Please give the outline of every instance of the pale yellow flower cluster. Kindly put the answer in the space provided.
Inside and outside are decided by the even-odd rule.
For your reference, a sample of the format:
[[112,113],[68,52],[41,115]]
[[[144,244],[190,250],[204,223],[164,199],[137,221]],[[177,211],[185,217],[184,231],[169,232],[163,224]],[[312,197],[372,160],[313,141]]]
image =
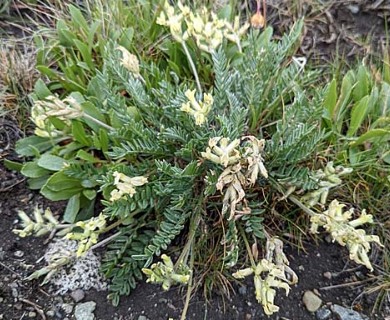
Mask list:
[[332,162],[328,162],[324,170],[319,169],[313,177],[314,181],[319,181],[319,188],[303,196],[301,199],[309,209],[317,204],[325,205],[330,189],[336,187],[342,183],[340,176],[351,173],[353,169],[340,166],[334,167]]
[[207,8],[202,8],[199,12],[193,13],[189,7],[183,5],[179,0],[178,4],[179,12],[178,14],[175,9],[167,0],[164,5],[164,8],[156,22],[161,25],[168,26],[173,37],[177,41],[181,43],[187,40],[189,36],[192,36],[201,50],[208,52],[214,51],[222,42],[224,38],[237,44],[241,52],[240,37],[246,32],[249,27],[249,22],[240,27],[239,21],[239,17],[236,17],[233,24],[232,24],[224,19],[219,19],[214,12],[209,12]]
[[333,200],[329,206],[328,210],[324,211],[323,213],[317,214],[311,217],[311,232],[316,234],[319,226],[323,227],[326,231],[330,233],[334,241],[336,241],[341,245],[347,247],[350,253],[349,258],[359,264],[365,265],[370,271],[374,270],[368,257],[368,253],[370,249],[370,243],[374,242],[381,245],[379,237],[375,235],[366,235],[365,230],[355,228],[367,223],[373,223],[373,218],[371,214],[366,214],[366,210],[362,210],[360,217],[350,221],[354,212],[353,208],[343,212],[344,204],[339,204],[338,200]]
[[133,54],[130,53],[127,49],[122,46],[117,46],[117,50],[121,51],[122,55],[121,64],[123,66],[136,77],[140,77],[140,70],[138,58]]
[[62,100],[55,96],[49,96],[42,100],[35,101],[34,105],[31,111],[31,118],[36,126],[35,133],[37,136],[46,137],[58,136],[62,132],[55,130],[54,126],[48,121],[50,117],[55,117],[67,123],[72,119],[75,119],[83,116],[84,114],[80,105],[74,98],[70,96]]
[[136,192],[135,187],[141,186],[147,183],[148,182],[147,178],[146,178],[142,176],[133,177],[129,177],[122,173],[116,171],[113,173],[114,179],[114,185],[117,187],[111,193],[110,201],[116,201],[120,199],[126,195],[129,195],[131,198]]
[[255,295],[258,302],[262,304],[265,314],[270,315],[279,311],[279,307],[274,304],[274,300],[276,295],[276,288],[284,289],[287,296],[289,293],[290,285],[297,283],[298,279],[295,273],[288,265],[289,263],[282,249],[283,245],[282,241],[275,238],[267,239],[266,252],[266,256],[255,266],[237,271],[232,275],[238,279],[242,279],[247,276],[254,274]]
[[66,239],[75,240],[78,242],[78,246],[77,255],[78,257],[82,255],[88,251],[91,247],[93,245],[97,243],[100,234],[104,229],[106,225],[105,215],[101,214],[97,217],[95,217],[85,221],[80,221],[75,224],[76,227],[80,227],[84,232],[74,232],[68,233],[65,237]]
[[71,262],[74,258],[74,253],[70,251],[64,250],[63,249],[50,257],[49,265],[45,266],[38,270],[34,272],[24,280],[30,280],[37,279],[45,275],[45,277],[41,284],[43,285],[49,282],[50,278],[54,275],[60,270]]
[[190,10],[188,6],[183,6],[179,0],[178,5],[181,12],[177,14],[174,7],[170,5],[168,1],[165,1],[164,5],[164,9],[161,13],[156,22],[160,25],[166,26],[170,28],[170,32],[174,39],[180,43],[185,42],[188,38],[188,32],[185,31],[183,27],[184,17],[188,15]]
[[[22,230],[14,229],[13,232],[21,237],[26,237],[32,235],[41,236],[51,232],[55,231],[57,226],[59,225],[59,221],[54,217],[52,212],[49,207],[43,211],[43,210],[36,206],[33,213],[34,217],[34,220],[29,217],[24,211],[18,211],[18,215],[21,221],[23,228]],[[70,230],[68,228],[65,232]]]
[[185,95],[189,101],[182,104],[181,111],[188,113],[194,117],[196,125],[200,126],[206,122],[207,116],[211,109],[213,102],[213,97],[209,94],[205,93],[203,97],[203,101],[197,101],[195,97],[196,91],[195,89],[193,90],[186,90]]
[[[250,213],[250,209],[245,202],[245,193],[244,188],[252,186],[257,180],[259,175],[268,178],[268,174],[263,162],[261,154],[264,150],[265,141],[263,139],[259,140],[252,136],[248,136],[241,139],[236,139],[231,142],[228,138],[217,137],[209,139],[209,146],[206,151],[201,153],[202,157],[222,166],[226,167],[219,177],[216,186],[221,192],[226,188],[224,195],[222,213],[225,214],[230,206],[230,214],[228,220],[236,219],[245,214]],[[243,154],[237,149],[242,141],[244,143]],[[238,204],[242,204],[240,210],[237,209]]]
[[163,290],[167,290],[173,285],[178,283],[183,284],[187,284],[190,278],[191,271],[186,265],[180,264],[175,268],[173,263],[170,257],[165,254],[161,255],[162,262],[154,263],[149,270],[147,267],[142,269],[143,273],[148,277],[147,282],[154,283],[161,283]]

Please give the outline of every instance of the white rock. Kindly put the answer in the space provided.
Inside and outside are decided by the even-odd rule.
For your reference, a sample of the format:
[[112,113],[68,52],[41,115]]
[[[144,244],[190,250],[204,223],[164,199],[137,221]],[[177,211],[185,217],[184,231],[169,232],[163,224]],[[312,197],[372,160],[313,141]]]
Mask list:
[[76,305],[75,311],[74,315],[76,320],[94,320],[95,318],[93,311],[94,311],[96,306],[96,302],[92,301],[88,301],[90,302],[87,302]]
[[318,310],[321,306],[322,304],[322,300],[313,292],[309,290],[304,293],[302,300],[306,308],[309,312],[314,312]]
[[353,310],[343,307],[339,305],[336,304],[331,306],[331,309],[335,315],[336,314],[339,318],[341,320],[364,320],[368,319],[368,318]]

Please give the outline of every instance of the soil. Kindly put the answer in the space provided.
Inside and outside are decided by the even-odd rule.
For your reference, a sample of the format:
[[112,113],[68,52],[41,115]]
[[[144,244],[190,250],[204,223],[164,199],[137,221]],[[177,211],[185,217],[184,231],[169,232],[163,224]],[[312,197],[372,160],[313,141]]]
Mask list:
[[[11,232],[17,223],[17,210],[24,210],[30,212],[36,204],[46,208],[50,206],[54,213],[62,214],[65,203],[52,203],[27,188],[26,182],[23,176],[9,170],[0,161],[0,319],[74,319],[72,313],[66,314],[61,307],[64,303],[76,305],[70,295],[58,296],[53,295],[48,286],[39,286],[39,281],[25,281],[26,277],[41,264],[40,260],[46,248],[45,238],[33,238],[21,239]],[[386,39],[386,16],[390,14],[390,6],[388,2],[379,0],[373,1],[337,1],[325,0],[319,2],[327,4],[327,10],[318,11],[314,1],[268,0],[268,23],[275,28],[277,34],[283,34],[299,16],[305,16],[305,35],[300,50],[301,54],[316,62],[332,61],[335,56],[340,55],[351,61],[359,57],[373,55],[379,57]],[[268,319],[310,320],[316,318],[314,314],[307,311],[301,299],[305,291],[314,290],[321,298],[325,307],[336,303],[355,310],[371,319],[384,319],[390,315],[390,310],[386,306],[377,313],[373,309],[376,298],[375,294],[368,295],[364,293],[365,288],[374,281],[374,277],[366,273],[365,269],[349,262],[347,252],[338,246],[324,240],[315,245],[312,241],[304,242],[305,252],[289,246],[285,248],[293,270],[297,272],[299,279],[299,284],[293,287],[288,298],[281,292],[277,295],[276,304],[280,306],[280,312]],[[136,320],[147,319],[154,320],[179,319],[182,311],[186,288],[174,288],[165,293],[158,287],[141,282],[135,291],[128,297],[123,297],[118,307],[114,307],[106,300],[107,292],[88,291],[83,301],[96,301],[95,317],[99,320]],[[212,319],[260,319],[267,318],[254,298],[254,287],[250,281],[234,286],[235,293],[229,298],[224,298],[215,293],[207,303],[200,292],[193,297],[190,303],[187,319],[191,320]],[[15,159],[12,149],[12,144],[21,134],[10,119],[0,122],[0,160],[7,158]],[[7,24],[0,21],[0,27],[7,29]]]
[[[8,170],[0,164],[0,176],[2,181],[15,181],[14,186],[0,193],[0,232],[1,236],[0,251],[0,315],[0,319],[28,319],[30,314],[42,319],[63,319],[67,316],[61,308],[62,303],[75,304],[70,295],[55,296],[50,293],[50,288],[46,286],[40,287],[38,280],[30,281],[23,280],[40,264],[36,262],[43,256],[46,246],[44,238],[18,238],[11,230],[17,225],[17,210],[30,211],[36,204],[45,207],[50,206],[55,214],[63,211],[63,203],[50,203],[38,194],[28,189],[22,176]],[[325,305],[337,304],[352,308],[374,319],[384,319],[384,313],[370,314],[376,296],[368,296],[363,293],[364,285],[370,282],[370,276],[365,275],[364,267],[358,267],[348,264],[347,252],[336,245],[323,241],[316,245],[311,242],[305,244],[305,252],[287,246],[286,251],[293,269],[297,272],[299,283],[292,288],[290,295],[286,297],[281,293],[277,294],[276,304],[280,306],[280,312],[268,319],[315,319],[314,315],[306,310],[302,302],[302,296],[306,290],[317,290]],[[179,319],[186,291],[175,288],[165,293],[157,286],[141,283],[129,297],[123,297],[118,308],[113,306],[106,300],[107,292],[89,291],[83,301],[95,301],[97,305],[95,312],[96,320],[120,319],[126,320],[137,319],[142,315],[152,320]],[[230,299],[216,295],[207,303],[200,292],[191,299],[187,320],[214,319],[260,319],[264,317],[261,306],[255,301],[253,283],[247,282],[234,286],[235,292]],[[54,316],[49,316],[54,312]]]

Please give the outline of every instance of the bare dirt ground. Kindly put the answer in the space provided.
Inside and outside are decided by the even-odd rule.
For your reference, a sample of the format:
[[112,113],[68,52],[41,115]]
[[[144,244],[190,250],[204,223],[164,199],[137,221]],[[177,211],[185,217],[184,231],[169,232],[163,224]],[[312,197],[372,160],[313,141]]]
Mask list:
[[[124,297],[118,307],[114,307],[106,300],[107,292],[87,291],[82,300],[77,301],[69,294],[62,296],[54,296],[48,286],[40,287],[38,280],[30,281],[23,280],[38,266],[42,266],[42,262],[38,262],[44,253],[46,246],[44,238],[19,239],[11,231],[17,224],[17,210],[31,211],[36,204],[45,207],[50,206],[55,213],[61,214],[64,209],[64,203],[51,203],[42,198],[39,194],[28,189],[22,176],[5,168],[0,161],[0,319],[75,319],[75,309],[79,304],[89,301],[96,302],[95,318],[102,320],[118,319],[127,320],[165,320],[169,318],[178,319],[182,310],[185,291],[176,288],[164,293],[159,287],[141,283],[129,297]],[[333,63],[335,56],[349,62],[364,58],[380,57],[386,41],[386,16],[390,15],[390,1],[315,1],[269,0],[268,5],[268,24],[274,26],[277,36],[287,31],[295,19],[304,14],[306,23],[304,35],[300,49],[300,53],[316,64]],[[305,251],[299,251],[291,246],[286,248],[292,267],[297,273],[300,280],[297,286],[293,287],[289,296],[285,297],[282,292],[278,294],[276,304],[280,306],[280,312],[268,319],[281,319],[299,320],[320,319],[318,315],[308,312],[302,301],[302,296],[307,290],[312,290],[321,298],[324,312],[336,304],[357,311],[360,317],[347,319],[390,319],[390,310],[385,306],[381,311],[373,310],[376,294],[364,295],[364,289],[374,281],[374,275],[367,275],[364,268],[348,262],[347,252],[332,244],[322,240],[317,246],[308,240],[305,244]],[[235,292],[230,298],[223,298],[217,293],[206,303],[201,292],[197,293],[191,301],[187,319],[199,320],[204,319],[261,319],[265,317],[254,297],[254,287],[250,282],[234,286]],[[0,121],[0,160],[7,158],[17,159],[12,150],[15,140],[21,135],[11,117]],[[4,30],[13,30],[14,35],[20,32],[4,20],[0,22],[0,28]],[[335,312],[330,312],[328,317],[323,319],[341,319]]]

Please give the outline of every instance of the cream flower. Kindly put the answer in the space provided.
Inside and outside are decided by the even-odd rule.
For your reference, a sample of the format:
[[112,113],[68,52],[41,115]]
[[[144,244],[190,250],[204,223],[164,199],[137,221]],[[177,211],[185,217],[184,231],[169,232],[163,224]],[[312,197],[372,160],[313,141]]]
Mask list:
[[123,66],[137,78],[140,74],[140,70],[138,58],[133,54],[130,53],[127,49],[122,46],[117,46],[117,50],[121,51],[122,55],[121,64]]
[[129,195],[131,198],[136,192],[135,187],[141,186],[147,183],[148,181],[146,177],[141,176],[133,177],[129,177],[122,173],[116,171],[113,173],[114,179],[114,185],[117,187],[111,193],[110,201],[116,201],[120,199],[126,195]]
[[211,110],[213,102],[213,97],[209,94],[205,93],[203,97],[203,101],[197,101],[195,97],[196,90],[190,90],[188,89],[185,94],[189,101],[182,104],[181,111],[188,113],[193,116],[195,120],[195,124],[199,126],[205,123],[207,118],[208,114]]
[[77,255],[78,257],[86,253],[93,245],[97,243],[100,234],[104,229],[106,225],[106,220],[104,215],[100,214],[98,217],[94,217],[88,220],[84,221],[80,221],[76,223],[76,226],[82,229],[82,232],[74,232],[68,233],[65,237],[66,239],[75,240],[78,242],[78,246]]
[[356,227],[366,223],[372,223],[373,221],[372,215],[367,215],[365,210],[363,210],[360,217],[354,220],[350,221],[354,211],[352,208],[347,211],[343,212],[344,204],[339,204],[338,200],[333,200],[326,211],[322,213],[313,215],[310,220],[312,224],[310,229],[312,233],[317,233],[318,227],[322,226],[326,231],[330,233],[334,241],[337,241],[340,245],[345,246],[349,249],[350,255],[350,259],[359,264],[365,265],[370,271],[374,270],[368,257],[368,252],[370,249],[370,243],[374,242],[382,246],[378,236],[374,235],[367,235],[364,229],[356,229]]

